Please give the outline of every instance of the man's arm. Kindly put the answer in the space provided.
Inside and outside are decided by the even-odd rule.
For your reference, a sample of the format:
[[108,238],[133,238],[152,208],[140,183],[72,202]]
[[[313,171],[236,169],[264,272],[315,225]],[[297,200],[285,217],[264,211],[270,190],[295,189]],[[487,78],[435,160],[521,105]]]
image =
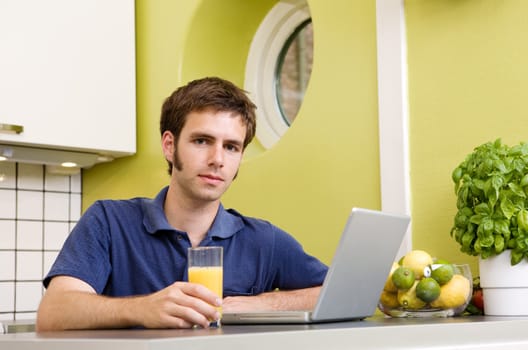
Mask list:
[[94,289],[86,283],[76,278],[65,276],[57,276],[52,279],[39,307],[36,326],[37,331],[44,331],[74,329],[113,328],[123,328],[141,326],[148,328],[187,328],[197,325],[208,327],[210,320],[215,320],[219,318],[218,312],[214,306],[219,306],[222,301],[210,291],[201,285],[184,282],[177,282],[155,293],[149,295],[119,298],[97,295]]
[[284,310],[310,310],[314,308],[321,289],[321,286],[295,290],[266,292],[255,296],[237,296],[224,298],[223,305],[223,311],[228,312],[257,311]]

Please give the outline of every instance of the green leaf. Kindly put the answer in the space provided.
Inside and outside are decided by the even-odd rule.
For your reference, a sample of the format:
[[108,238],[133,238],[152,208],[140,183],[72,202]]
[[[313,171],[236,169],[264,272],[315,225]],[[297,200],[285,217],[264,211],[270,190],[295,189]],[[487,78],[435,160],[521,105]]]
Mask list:
[[482,216],[489,216],[491,212],[490,208],[487,203],[481,203],[474,207],[475,214],[476,213]]
[[452,179],[455,184],[458,184],[462,177],[463,171],[463,170],[460,166],[456,168],[455,169],[452,173]]
[[462,246],[470,250],[471,245],[475,236],[472,234],[466,231],[462,236],[461,241]]
[[511,234],[509,226],[509,221],[504,219],[496,219],[498,220],[494,220],[494,232],[502,236],[507,240],[510,236]]
[[473,215],[474,213],[472,209],[471,208],[466,206],[467,207],[462,208],[460,211],[462,214],[469,217]]
[[512,250],[511,253],[511,265],[517,265],[522,259],[524,254],[521,252],[516,250]]
[[461,235],[463,234],[464,230],[463,228],[459,228],[455,226],[453,226],[450,232],[451,237],[452,237],[458,242]]
[[493,192],[489,193],[488,197],[488,201],[490,208],[494,208],[498,200],[499,194],[498,190]]
[[527,186],[528,184],[528,173],[526,174],[522,177],[522,178],[520,182],[520,186],[523,187]]
[[[473,179],[472,183],[474,186],[475,187],[480,190],[485,191],[486,183],[484,180],[480,179]],[[490,183],[489,185],[491,185]]]
[[515,249],[522,252],[523,251],[525,251],[528,247],[524,238],[525,237],[518,236],[516,239],[516,247]]
[[503,236],[499,235],[495,235],[494,237],[494,241],[495,253],[499,254],[500,253],[504,250],[505,246],[505,241]]
[[528,232],[528,211],[524,209],[521,209],[517,214],[517,224],[519,228],[525,232]]
[[494,226],[495,228],[494,222],[491,218],[487,217],[483,217],[481,223],[479,227],[479,230],[482,230],[483,235],[487,237],[492,235],[494,231]]
[[469,188],[467,184],[464,184],[460,189],[458,193],[458,196],[457,205],[459,208],[459,209],[464,207],[467,206],[468,202],[469,192]]
[[506,173],[507,171],[507,169],[503,161],[499,159],[495,159],[493,162],[493,165],[495,169],[502,173]]
[[493,235],[489,235],[491,236],[481,237],[479,239],[481,247],[485,248],[489,248],[493,246],[495,242],[494,236]]
[[469,221],[469,218],[461,212],[460,211],[456,214],[455,219],[455,226],[462,229],[466,227]]
[[521,143],[520,145],[516,145],[510,148],[510,154],[515,156],[519,156],[523,154],[524,154],[523,149],[523,147]]
[[482,221],[482,216],[477,214],[470,217],[470,222],[474,224],[480,225],[480,224]]
[[525,198],[526,198],[526,194],[524,192],[523,188],[519,185],[515,183],[509,183],[508,186],[514,194],[520,197]]
[[513,216],[515,212],[515,208],[512,202],[509,198],[504,198],[500,203],[500,208],[504,215],[508,220]]
[[492,188],[498,191],[503,185],[504,183],[504,179],[502,176],[496,175],[491,178],[491,184]]
[[517,173],[523,173],[526,164],[525,163],[522,159],[518,158],[517,158],[513,160],[512,165],[514,169],[515,169]]
[[480,254],[482,253],[482,247],[480,241],[481,240],[477,238],[475,241],[474,246],[473,244],[473,249],[475,253]]
[[476,173],[479,178],[484,178],[492,171],[493,167],[493,160],[489,158],[485,158],[481,163],[477,169],[477,173]]
[[502,145],[501,138],[498,138],[494,141],[493,146],[494,148],[499,149],[503,146]]

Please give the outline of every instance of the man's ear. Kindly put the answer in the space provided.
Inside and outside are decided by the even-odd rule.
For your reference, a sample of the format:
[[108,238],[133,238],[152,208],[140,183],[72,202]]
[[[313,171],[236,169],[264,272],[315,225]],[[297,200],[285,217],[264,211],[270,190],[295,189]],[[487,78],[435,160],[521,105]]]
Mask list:
[[165,131],[162,135],[161,144],[164,156],[167,161],[172,162],[173,154],[174,154],[175,144],[174,145],[175,140],[174,135],[169,131]]

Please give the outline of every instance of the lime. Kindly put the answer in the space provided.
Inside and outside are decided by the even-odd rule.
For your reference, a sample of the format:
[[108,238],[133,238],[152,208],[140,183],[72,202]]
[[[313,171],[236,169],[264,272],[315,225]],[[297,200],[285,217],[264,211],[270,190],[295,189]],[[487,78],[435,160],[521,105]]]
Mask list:
[[415,279],[415,274],[411,269],[404,267],[398,267],[392,274],[391,278],[394,285],[397,289],[402,290],[406,290],[412,287],[414,283]]
[[453,265],[449,264],[437,265],[435,264],[431,273],[431,277],[439,283],[437,284],[443,285],[450,281],[454,274],[455,273]]
[[445,309],[456,308],[464,305],[468,300],[470,296],[471,288],[471,282],[464,276],[459,274],[455,274],[449,282],[440,287],[440,296],[435,300],[431,304],[432,307]]
[[412,250],[405,255],[402,261],[402,266],[412,269],[417,279],[421,279],[423,276],[425,268],[433,263],[433,260],[430,254],[422,250]]
[[400,290],[398,293],[398,301],[400,305],[404,308],[414,310],[424,308],[427,304],[416,296],[416,288],[419,281],[415,281],[412,287],[407,290]]
[[441,291],[439,283],[434,279],[430,277],[427,277],[420,280],[417,285],[416,290],[416,296],[424,302],[429,303],[435,300],[439,297]]

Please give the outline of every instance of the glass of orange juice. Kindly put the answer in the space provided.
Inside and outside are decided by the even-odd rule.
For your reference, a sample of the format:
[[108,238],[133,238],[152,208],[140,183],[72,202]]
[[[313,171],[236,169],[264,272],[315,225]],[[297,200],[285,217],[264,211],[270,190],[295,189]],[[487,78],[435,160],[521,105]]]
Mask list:
[[[188,248],[188,278],[189,282],[201,284],[203,285],[219,296],[219,298],[223,298],[223,247],[215,246],[211,246],[207,247],[200,247]],[[220,326],[220,320],[211,322],[211,326]],[[221,307],[218,307],[219,312],[222,312]]]

